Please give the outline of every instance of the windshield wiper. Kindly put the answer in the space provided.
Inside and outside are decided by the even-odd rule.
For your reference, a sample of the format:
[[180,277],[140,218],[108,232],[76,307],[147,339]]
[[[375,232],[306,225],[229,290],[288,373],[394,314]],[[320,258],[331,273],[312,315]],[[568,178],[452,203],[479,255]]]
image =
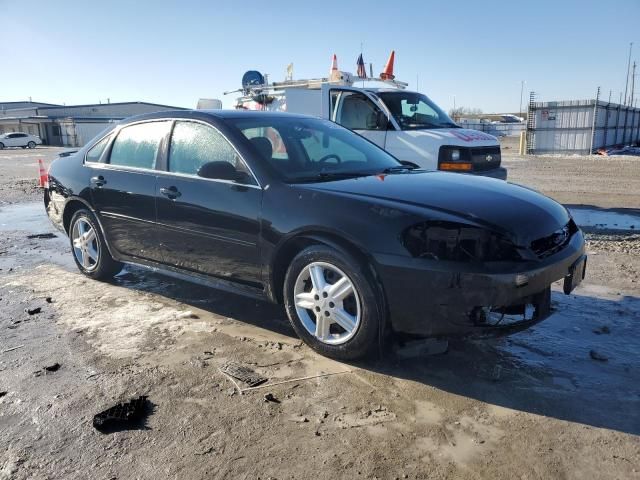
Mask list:
[[290,182],[295,183],[313,182],[320,181],[326,181],[342,179],[353,178],[369,176],[374,174],[367,172],[319,172],[318,174],[303,177],[299,177],[290,179]]
[[424,128],[428,129],[451,128],[461,128],[457,124],[447,122],[442,124],[437,124],[421,122],[417,123],[405,123],[403,126],[410,128]]
[[381,173],[386,174],[401,172],[409,170],[413,170],[417,168],[412,166],[406,165],[397,165],[399,166],[389,167],[384,169]]

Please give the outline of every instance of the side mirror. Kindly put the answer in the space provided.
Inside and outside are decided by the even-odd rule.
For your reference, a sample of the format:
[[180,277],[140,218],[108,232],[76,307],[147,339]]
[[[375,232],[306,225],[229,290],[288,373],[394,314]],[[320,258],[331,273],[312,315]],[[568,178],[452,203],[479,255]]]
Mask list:
[[374,130],[388,130],[389,120],[386,114],[383,111],[379,110],[368,116],[367,121],[367,128]]
[[206,163],[199,168],[197,172],[197,175],[203,178],[233,181],[242,181],[246,178],[246,174],[237,170],[231,163],[224,161],[215,161]]

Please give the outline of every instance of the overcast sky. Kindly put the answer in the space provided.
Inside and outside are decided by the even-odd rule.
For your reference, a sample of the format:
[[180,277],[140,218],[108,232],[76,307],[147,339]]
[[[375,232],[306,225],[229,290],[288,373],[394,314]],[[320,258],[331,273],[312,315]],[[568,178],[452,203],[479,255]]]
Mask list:
[[[68,104],[131,101],[145,101],[194,108],[198,98],[219,98],[231,108],[234,95],[223,96],[223,91],[238,88],[243,72],[252,68],[270,74],[270,80],[282,80],[291,61],[296,79],[327,76],[332,54],[336,52],[340,69],[353,72],[362,42],[365,63],[373,62],[374,73],[379,74],[391,49],[396,51],[396,78],[418,88],[447,110],[455,103],[489,112],[519,111],[521,80],[526,80],[525,93],[533,89],[545,100],[593,98],[599,85],[606,100],[611,89],[615,100],[624,89],[629,42],[634,42],[634,57],[640,62],[640,0],[436,1],[278,1],[274,0],[212,1],[27,1],[0,0],[0,101],[32,100]],[[640,65],[636,92],[640,100]]]

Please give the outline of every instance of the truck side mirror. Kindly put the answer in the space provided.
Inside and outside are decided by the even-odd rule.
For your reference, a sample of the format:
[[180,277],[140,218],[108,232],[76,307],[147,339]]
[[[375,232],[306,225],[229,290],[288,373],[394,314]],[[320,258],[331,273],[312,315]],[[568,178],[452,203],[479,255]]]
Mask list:
[[371,130],[389,130],[389,120],[386,114],[382,110],[378,110],[367,117],[367,128]]

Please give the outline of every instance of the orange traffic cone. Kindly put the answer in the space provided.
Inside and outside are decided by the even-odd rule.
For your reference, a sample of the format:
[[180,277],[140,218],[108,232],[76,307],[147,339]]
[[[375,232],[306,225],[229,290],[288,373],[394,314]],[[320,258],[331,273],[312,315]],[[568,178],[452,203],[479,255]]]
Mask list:
[[38,159],[39,167],[39,186],[43,188],[47,186],[48,180],[48,175],[45,169],[42,159]]
[[332,80],[338,73],[337,58],[336,54],[334,54],[332,60],[329,76],[329,79]]
[[395,77],[393,73],[395,55],[395,51],[392,51],[387,62],[383,71],[380,75],[380,78],[384,80],[393,80]]

